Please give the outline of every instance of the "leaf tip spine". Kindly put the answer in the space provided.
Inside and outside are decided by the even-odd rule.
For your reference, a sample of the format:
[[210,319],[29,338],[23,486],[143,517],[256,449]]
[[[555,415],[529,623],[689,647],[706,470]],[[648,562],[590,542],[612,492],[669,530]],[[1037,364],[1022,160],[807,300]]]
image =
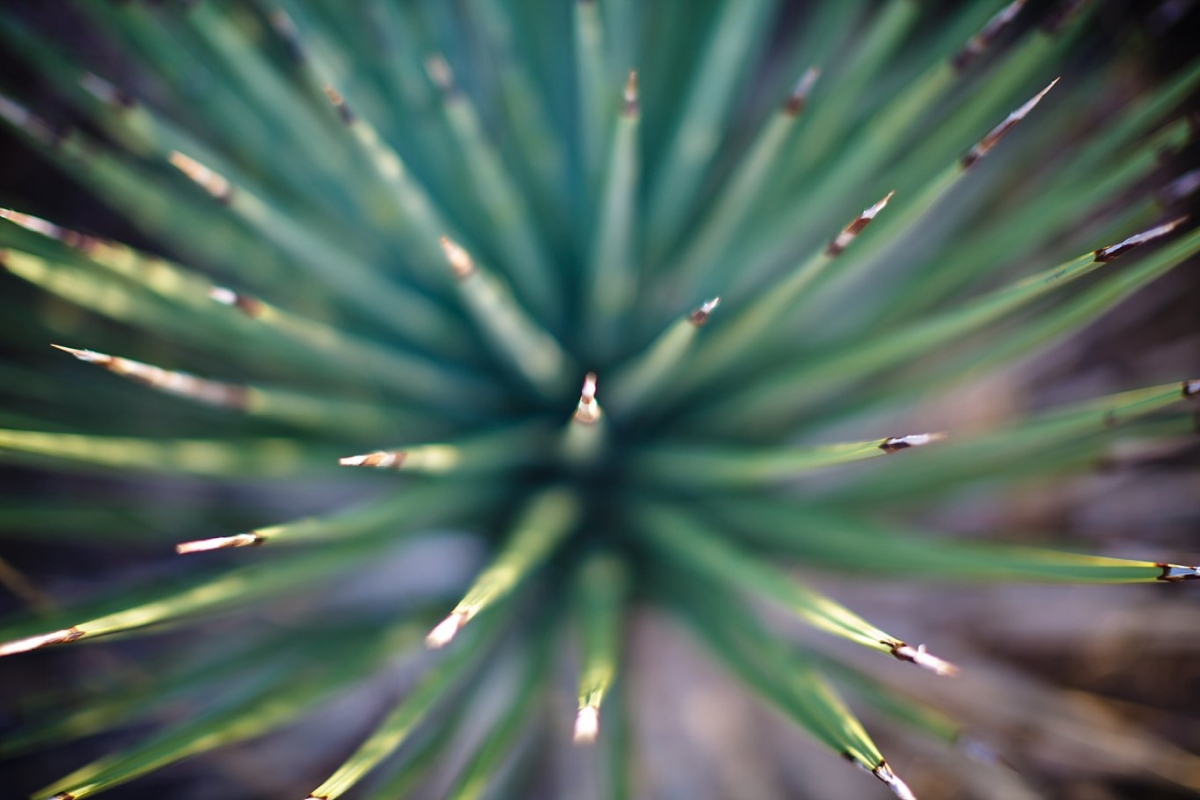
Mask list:
[[961,159],[961,167],[965,170],[971,167],[995,147],[1013,128],[1029,114],[1062,78],[1056,77],[1049,84],[1021,106],[1011,113],[1000,123],[993,128],[968,151]]
[[1200,579],[1200,567],[1192,566],[1186,566],[1164,563],[1158,563],[1155,566],[1161,569],[1161,574],[1157,576],[1157,580],[1168,582],[1179,582]]
[[638,80],[637,71],[631,69],[628,73],[623,92],[623,105],[622,112],[624,116],[629,117],[637,116],[640,112],[640,104],[638,88]]
[[719,306],[721,299],[718,295],[703,303],[689,314],[688,321],[694,326],[698,328],[706,324],[713,311]]
[[455,611],[432,629],[425,639],[425,646],[430,649],[441,649],[451,642],[462,628],[469,621],[469,616],[465,612]]
[[256,318],[262,314],[264,307],[262,302],[253,297],[236,292],[228,288],[220,286],[212,286],[208,293],[209,298],[220,304],[235,308],[250,318]]
[[1027,0],[1014,0],[993,15],[977,33],[970,38],[967,42],[951,59],[951,65],[956,72],[962,73],[970,66],[986,51],[1001,32],[1017,15],[1025,4]]
[[876,767],[870,770],[873,775],[887,786],[899,800],[917,800],[916,796],[903,780],[897,776],[885,759],[879,763]]
[[573,743],[581,745],[593,744],[597,740],[599,732],[599,709],[593,705],[585,705],[579,709],[575,720],[573,732]]
[[8,641],[0,645],[0,657],[27,652],[48,646],[73,642],[83,637],[86,633],[73,626],[69,628]]
[[790,117],[796,117],[803,111],[810,93],[821,73],[820,69],[815,66],[809,66],[797,81],[783,105],[782,112]]
[[592,425],[599,421],[603,413],[596,398],[597,384],[597,376],[595,372],[589,372],[585,376],[581,391],[580,399],[573,417],[573,421],[585,425]]
[[892,655],[899,660],[915,664],[920,667],[931,671],[940,676],[949,677],[956,675],[959,670],[957,666],[928,652],[923,644],[914,648],[906,643],[897,641],[884,643],[890,647]]
[[866,227],[886,206],[895,194],[895,190],[891,190],[880,200],[867,208],[857,217],[848,224],[829,244],[826,249],[826,257],[835,258],[841,254]]
[[251,532],[226,536],[183,542],[175,546],[176,553],[182,555],[222,549],[255,546],[260,546],[266,541],[265,537],[256,532]]
[[233,193],[233,185],[223,176],[192,158],[178,151],[172,151],[168,157],[169,163],[198,185],[220,203],[227,204],[231,201]]
[[464,281],[476,272],[476,266],[472,258],[465,249],[447,237],[443,235],[439,240],[444,254],[454,275],[458,280]]
[[1189,218],[1186,216],[1182,216],[1168,222],[1153,227],[1131,236],[1117,243],[1098,249],[1094,253],[1094,261],[1101,263],[1111,262],[1125,253],[1143,244],[1171,233]]
[[888,437],[879,444],[879,449],[890,454],[905,449],[923,446],[945,440],[949,435],[944,432],[929,432],[931,433],[912,434],[896,437]]

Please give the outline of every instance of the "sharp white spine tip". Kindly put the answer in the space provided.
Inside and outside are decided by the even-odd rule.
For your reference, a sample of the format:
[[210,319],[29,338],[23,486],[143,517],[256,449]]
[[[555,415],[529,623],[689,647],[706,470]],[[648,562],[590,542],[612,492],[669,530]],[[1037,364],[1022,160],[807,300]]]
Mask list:
[[596,400],[597,382],[596,373],[590,372],[585,375],[580,398],[573,420],[577,422],[587,425],[595,424],[603,415],[599,404]]
[[704,302],[691,313],[688,318],[692,325],[699,327],[706,323],[714,310],[720,305],[721,298],[717,296],[709,300]]
[[1158,578],[1160,580],[1170,582],[1176,582],[1200,579],[1200,567],[1169,564],[1158,564],[1162,571]]
[[42,218],[5,208],[0,208],[0,217],[35,233],[55,239],[64,239],[65,229]]
[[961,162],[964,169],[968,169],[997,145],[1002,138],[1030,113],[1058,82],[1060,78],[1056,77],[1048,85],[1020,107],[1008,115],[1003,121],[993,128],[964,155]]
[[637,110],[639,101],[638,94],[638,78],[636,70],[629,70],[623,93],[623,99],[627,113],[631,113]]
[[599,711],[595,706],[587,705],[579,709],[574,723],[573,742],[577,744],[591,744],[597,740],[599,732]]
[[235,535],[183,542],[176,545],[176,552],[181,555],[230,548],[253,546],[261,544],[265,539],[257,533],[243,533]]
[[468,620],[468,616],[462,612],[453,612],[433,629],[425,638],[425,645],[431,649],[439,649],[450,643]]
[[890,453],[913,447],[919,447],[945,440],[949,435],[944,432],[928,432],[930,433],[913,434],[897,437],[890,437],[884,440],[879,446],[884,452]]
[[237,293],[232,290],[225,287],[217,286],[213,286],[209,291],[208,296],[213,300],[224,305],[231,306],[236,305],[238,297]]
[[80,349],[68,347],[52,343],[50,346],[61,351],[69,354],[82,361],[90,363],[97,363],[111,360],[112,357],[102,353],[85,349]]
[[399,467],[405,461],[405,451],[376,451],[371,453],[339,458],[338,463],[343,466],[383,468]]
[[883,762],[871,771],[873,775],[881,781],[901,800],[917,800],[916,796],[903,780],[900,779],[886,762]]
[[475,265],[471,257],[466,250],[446,236],[442,236],[439,240],[445,256],[454,274],[458,279],[463,280],[470,276],[475,270]]
[[178,151],[172,151],[168,157],[169,163],[219,201],[225,202],[230,199],[232,192],[232,186],[226,178],[192,158]]
[[0,644],[0,657],[27,652],[47,646],[74,641],[84,635],[76,628],[69,628],[13,640]]
[[1140,245],[1171,233],[1188,219],[1185,215],[1137,233],[1115,244],[1095,250],[1095,261],[1108,262]]
[[900,642],[892,647],[892,655],[900,660],[909,662],[931,671],[940,676],[954,676],[959,671],[957,666],[930,653],[926,649],[925,645],[919,645],[915,648]]

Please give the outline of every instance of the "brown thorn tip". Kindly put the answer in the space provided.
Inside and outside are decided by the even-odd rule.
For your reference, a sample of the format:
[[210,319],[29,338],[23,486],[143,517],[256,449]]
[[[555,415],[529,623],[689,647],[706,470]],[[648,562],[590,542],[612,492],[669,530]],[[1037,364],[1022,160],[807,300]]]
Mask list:
[[696,327],[701,327],[707,322],[712,312],[717,308],[720,303],[720,297],[718,296],[703,303],[690,314],[688,319],[691,324]]
[[599,711],[594,705],[586,705],[578,710],[573,731],[573,743],[578,744],[592,744],[597,740],[599,732]]
[[8,208],[0,208],[0,217],[26,229],[54,238],[59,238],[61,230],[58,226],[44,219]]
[[445,236],[441,236],[439,240],[446,258],[456,278],[463,281],[475,271],[475,265],[471,257],[466,250]]
[[1162,570],[1161,574],[1156,579],[1168,582],[1177,582],[1200,579],[1200,567],[1176,565],[1164,563],[1160,563],[1155,565]]
[[53,796],[52,800],[75,800],[75,796],[67,792],[62,792]]
[[888,454],[913,447],[918,447],[945,440],[948,435],[944,432],[933,432],[931,433],[913,434],[897,437],[889,437],[879,444],[879,448]]
[[376,451],[371,453],[340,458],[337,462],[342,466],[388,468],[399,468],[407,455],[404,451]]
[[228,536],[183,542],[176,545],[176,552],[181,555],[230,548],[253,546],[258,546],[264,543],[265,538],[257,533],[252,532]]
[[425,638],[426,647],[433,649],[439,649],[450,643],[469,619],[466,613],[455,611],[435,627]]
[[637,74],[637,70],[629,70],[623,93],[623,114],[628,117],[632,117],[639,113],[640,109]]
[[914,648],[903,642],[894,642],[890,644],[892,655],[899,660],[908,662],[929,670],[940,676],[954,676],[958,671],[958,667],[927,652],[925,645],[920,645]]
[[829,244],[826,249],[826,255],[831,258],[836,257],[841,254],[865,227],[883,210],[894,195],[896,190],[892,190],[880,200],[867,208],[844,228]]
[[27,652],[47,646],[72,642],[84,636],[84,632],[73,626],[69,628],[13,640],[0,644],[0,657]]
[[820,68],[810,65],[797,81],[783,106],[783,112],[790,116],[797,116],[803,109],[810,93],[821,73]]
[[177,151],[172,151],[168,157],[169,163],[180,171],[188,178],[199,185],[215,199],[221,202],[228,202],[232,196],[233,190],[232,186],[226,178],[195,160]]
[[963,71],[980,56],[984,53],[998,35],[1016,16],[1025,4],[1026,0],[1013,0],[990,18],[981,30],[973,36],[968,41],[951,59],[951,65],[958,71]]
[[1110,262],[1127,252],[1145,243],[1168,234],[1173,231],[1187,220],[1188,216],[1182,216],[1173,220],[1138,233],[1118,243],[1101,248],[1094,252],[1095,261],[1102,263]]
[[880,764],[870,771],[872,774],[881,781],[901,800],[917,800],[915,795],[905,782],[900,779],[886,762],[881,760]]
[[112,361],[113,357],[105,354],[90,350],[72,348],[51,343],[51,347],[67,353],[82,361],[90,363],[102,363]]
[[264,307],[262,302],[251,296],[240,294],[228,288],[219,286],[214,286],[209,289],[208,296],[220,304],[236,308],[246,315],[252,318],[257,317],[263,312]]
[[969,168],[998,144],[1001,139],[1026,117],[1061,79],[1057,77],[1044,88],[993,128],[968,151],[961,159],[961,165],[964,170]]
[[597,388],[597,377],[595,372],[589,372],[585,376],[578,405],[573,417],[573,421],[586,425],[591,425],[597,422],[603,415],[599,404],[595,399]]

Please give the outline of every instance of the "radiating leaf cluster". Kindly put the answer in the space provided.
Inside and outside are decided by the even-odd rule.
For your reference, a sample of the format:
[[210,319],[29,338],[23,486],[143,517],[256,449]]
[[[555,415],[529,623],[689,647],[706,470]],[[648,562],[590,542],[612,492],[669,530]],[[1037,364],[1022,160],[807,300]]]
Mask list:
[[[81,707],[48,712],[4,745],[8,754],[160,718],[183,703],[184,720],[54,782],[35,796],[78,800],[195,754],[281,728],[363,681],[421,666],[329,776],[314,775],[310,800],[331,800],[359,787],[383,800],[450,768],[449,797],[473,798],[529,776],[516,762],[537,756],[566,653],[578,679],[574,742],[596,747],[607,797],[630,797],[634,756],[627,725],[629,624],[639,606],[663,608],[774,708],[903,798],[913,797],[837,690],[935,740],[958,740],[957,721],[830,657],[819,642],[839,638],[945,677],[958,668],[796,578],[791,567],[918,579],[1116,583],[1197,578],[1197,568],[959,538],[905,521],[905,510],[1085,464],[1120,436],[1171,437],[1187,431],[1185,399],[1200,393],[1188,376],[1056,409],[1028,411],[984,431],[892,429],[903,413],[1061,341],[1200,250],[1200,232],[1147,191],[1161,153],[1189,142],[1181,104],[1200,84],[1200,64],[1189,64],[1164,83],[1114,101],[1107,87],[1125,64],[1118,53],[1078,60],[1096,9],[1070,2],[1049,17],[1015,2],[857,2],[534,0],[206,0],[165,4],[74,0],[64,12],[104,43],[93,52],[70,47],[18,12],[0,12],[0,36],[72,111],[77,124],[60,124],[46,99],[4,86],[0,119],[26,146],[129,219],[154,250],[69,229],[25,206],[0,211],[6,342],[17,355],[3,370],[0,457],[44,469],[231,483],[250,478],[360,481],[378,494],[359,506],[172,543],[192,570],[181,579],[0,627],[0,656],[87,639],[151,634],[237,611],[270,633],[239,636]],[[432,592],[402,608],[356,607],[338,594],[401,542],[467,530],[487,545],[488,559],[454,601]],[[70,511],[4,494],[0,520],[15,530],[63,530],[94,541],[117,540],[139,503],[78,498]],[[828,635],[803,644],[775,634],[760,617],[765,603]],[[492,680],[504,683],[504,707],[477,720],[472,709]],[[1175,180],[1172,204],[1200,181]]]

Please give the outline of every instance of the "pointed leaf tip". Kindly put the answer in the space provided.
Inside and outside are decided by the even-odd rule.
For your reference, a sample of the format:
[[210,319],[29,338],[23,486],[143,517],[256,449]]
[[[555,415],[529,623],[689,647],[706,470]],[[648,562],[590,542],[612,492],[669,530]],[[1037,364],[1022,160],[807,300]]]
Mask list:
[[1187,566],[1162,563],[1156,564],[1163,572],[1158,576],[1158,580],[1169,582],[1179,582],[1200,579],[1200,567],[1194,566]]
[[878,214],[885,207],[895,194],[894,190],[887,193],[882,199],[866,209],[846,226],[829,244],[826,249],[826,255],[830,258],[834,258],[841,254]]
[[89,363],[103,363],[112,359],[112,357],[98,352],[85,349],[78,349],[51,343],[51,347],[71,355],[82,361]]
[[916,796],[903,780],[898,777],[885,760],[871,771],[873,775],[881,781],[901,800],[917,800]]
[[253,546],[257,546],[265,543],[265,537],[257,533],[252,532],[178,543],[175,548],[177,553],[181,555],[222,549]]
[[785,114],[795,117],[801,113],[814,86],[821,73],[820,69],[815,66],[810,66],[800,77],[785,102],[783,108]]
[[72,642],[84,636],[84,632],[75,627],[69,628],[9,641],[0,645],[0,657],[8,656],[26,652],[52,645],[61,644]]
[[405,451],[376,451],[371,453],[338,458],[338,463],[343,466],[386,468],[399,468],[404,462],[406,455]]
[[218,201],[222,203],[227,203],[231,200],[233,193],[232,184],[224,177],[208,167],[189,157],[177,151],[172,151],[168,158],[169,163],[198,185]]
[[1112,261],[1127,252],[1141,245],[1171,233],[1187,220],[1188,216],[1183,216],[1153,227],[1133,235],[1117,243],[1095,250],[1094,257],[1096,262],[1107,263]]
[[962,157],[961,163],[962,169],[968,169],[989,152],[1022,120],[1026,117],[1060,80],[1057,76],[1053,81],[1020,107],[1011,113],[1000,123],[993,128]]
[[453,612],[433,629],[425,638],[425,644],[430,649],[440,649],[450,643],[469,619],[468,615],[462,612]]
[[1004,28],[1008,26],[1017,15],[1025,4],[1027,0],[1013,0],[990,18],[980,31],[970,38],[967,42],[951,59],[951,65],[958,72],[964,71],[984,53]]
[[945,440],[949,435],[944,432],[930,432],[932,433],[913,434],[897,437],[889,437],[879,444],[879,448],[887,453],[893,453],[897,451],[914,447],[918,447]]
[[721,298],[717,296],[705,302],[689,314],[688,320],[694,327],[700,327],[706,324],[712,312],[719,306]]
[[597,377],[595,372],[589,372],[585,377],[582,387],[579,403],[573,417],[573,421],[590,426],[600,420],[603,412],[595,398],[597,389]]
[[940,676],[954,676],[959,671],[957,666],[928,652],[923,644],[914,648],[903,642],[891,644],[892,655],[899,660],[909,662],[931,671]]
[[640,111],[640,104],[638,88],[638,79],[636,70],[630,70],[627,77],[623,92],[623,114],[627,117],[636,116]]
[[599,712],[595,706],[588,705],[579,709],[574,725],[573,740],[574,744],[592,744],[597,740],[599,732]]
[[473,260],[466,250],[446,236],[441,236],[439,240],[446,258],[456,278],[464,280],[472,275],[476,268]]

